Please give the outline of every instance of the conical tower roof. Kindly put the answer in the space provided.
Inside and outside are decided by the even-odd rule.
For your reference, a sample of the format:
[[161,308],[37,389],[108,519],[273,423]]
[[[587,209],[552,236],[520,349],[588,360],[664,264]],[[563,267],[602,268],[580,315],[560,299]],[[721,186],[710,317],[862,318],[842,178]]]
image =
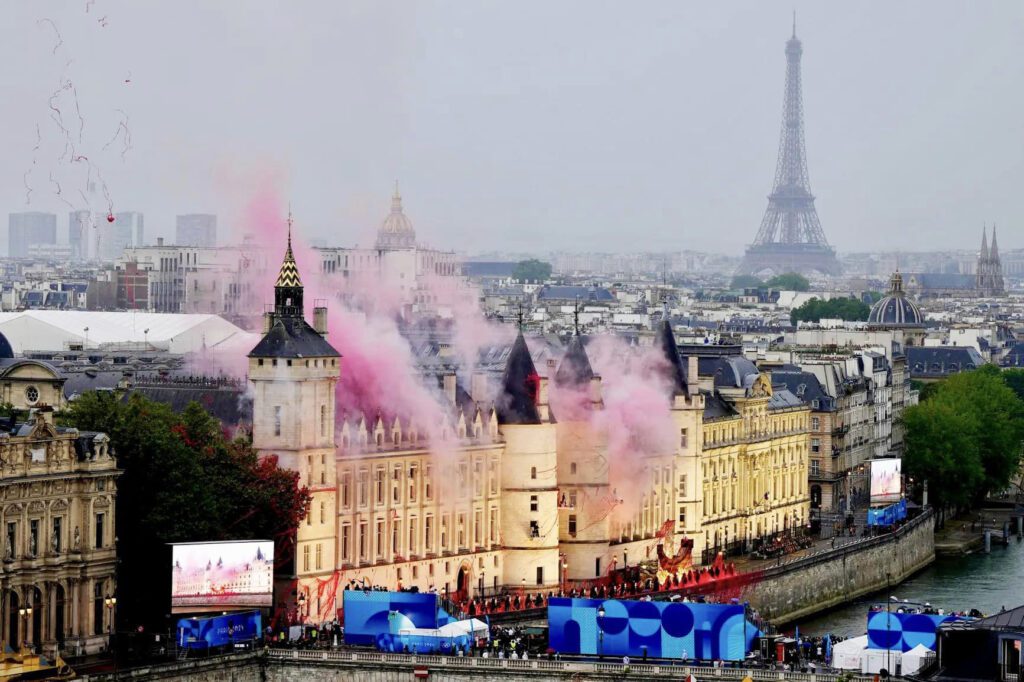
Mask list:
[[594,378],[594,373],[580,335],[576,334],[572,339],[559,365],[554,378],[555,384],[561,387],[576,387],[588,384]]
[[657,341],[658,346],[669,365],[669,377],[671,381],[674,395],[688,395],[686,374],[669,319],[664,319],[659,326]]
[[537,405],[539,393],[540,379],[521,330],[513,343],[502,379],[502,392],[496,404],[497,416],[500,424],[539,424],[541,420]]
[[994,261],[998,259],[999,257],[997,239],[996,230],[996,226],[994,223],[993,228],[993,232],[992,241],[990,249],[990,258]]
[[983,225],[983,238],[982,242],[979,256],[981,259],[985,259],[989,257],[989,250],[987,240],[987,228]]
[[286,252],[274,287],[303,287],[297,265],[293,253],[291,236],[292,220],[291,215],[289,212],[288,225],[288,234]]

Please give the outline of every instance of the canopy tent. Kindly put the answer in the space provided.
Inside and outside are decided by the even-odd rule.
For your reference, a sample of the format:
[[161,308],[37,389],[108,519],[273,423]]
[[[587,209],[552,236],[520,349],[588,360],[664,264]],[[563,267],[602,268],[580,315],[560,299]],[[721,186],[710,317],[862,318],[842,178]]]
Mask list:
[[915,673],[927,664],[936,654],[921,643],[916,646],[902,655],[902,666],[901,670],[903,675]]
[[847,670],[862,670],[862,656],[866,650],[867,642],[867,635],[863,635],[845,640],[832,644],[832,667]]

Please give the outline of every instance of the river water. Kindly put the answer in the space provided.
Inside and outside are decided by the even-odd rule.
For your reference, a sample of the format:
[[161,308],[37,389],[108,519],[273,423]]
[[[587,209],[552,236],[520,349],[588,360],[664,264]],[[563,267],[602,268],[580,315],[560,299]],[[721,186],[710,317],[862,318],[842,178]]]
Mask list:
[[[986,555],[980,551],[965,557],[949,558],[938,558],[931,566],[902,583],[891,588],[893,596],[913,602],[929,602],[933,607],[959,611],[975,608],[988,615],[998,612],[1003,606],[1007,609],[1024,604],[1024,545],[1013,536],[1008,547],[993,544],[991,554]],[[884,603],[887,595],[883,592],[798,622],[801,635],[823,635],[829,632],[846,637],[865,634],[868,608],[872,603]]]

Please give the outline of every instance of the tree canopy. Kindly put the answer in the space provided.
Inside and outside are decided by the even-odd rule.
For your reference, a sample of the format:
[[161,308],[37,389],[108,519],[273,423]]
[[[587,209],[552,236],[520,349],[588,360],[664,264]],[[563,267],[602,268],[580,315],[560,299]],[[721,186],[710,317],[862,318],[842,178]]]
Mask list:
[[804,292],[810,290],[810,284],[807,278],[798,273],[791,272],[778,275],[768,280],[765,284],[768,288],[776,290],[788,290]]
[[840,319],[848,321],[862,321],[867,320],[870,313],[870,307],[858,300],[850,298],[837,298],[825,301],[813,297],[797,308],[793,309],[790,316],[793,325],[800,321],[811,322],[819,322],[822,318],[831,319]]
[[167,406],[135,395],[125,402],[106,392],[88,392],[76,399],[62,420],[82,430],[104,431],[109,434],[121,474],[116,501],[119,566],[118,583],[118,618],[121,623],[165,629],[170,600],[170,553],[166,543],[251,539],[275,539],[275,562],[290,561],[294,553],[293,540],[298,523],[307,514],[311,496],[306,488],[298,486],[298,474],[278,467],[276,456],[260,459],[248,439],[227,439],[218,422],[193,401],[179,416]]
[[552,267],[549,263],[534,259],[519,261],[513,271],[513,277],[520,282],[529,282],[538,283],[543,282],[550,278],[552,271]]
[[991,493],[1005,489],[1019,468],[1021,457],[1021,442],[1024,437],[1024,402],[1007,383],[1006,378],[998,368],[988,365],[973,371],[956,374],[936,384],[926,400],[904,411],[905,441],[905,473],[920,480],[928,479],[930,499],[940,508],[947,506],[960,507],[978,503]]

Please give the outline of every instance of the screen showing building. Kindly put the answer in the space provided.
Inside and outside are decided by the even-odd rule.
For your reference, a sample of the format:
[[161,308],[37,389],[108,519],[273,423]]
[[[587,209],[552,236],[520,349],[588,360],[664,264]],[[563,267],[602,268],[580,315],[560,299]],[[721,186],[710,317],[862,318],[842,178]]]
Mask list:
[[902,495],[901,459],[881,459],[870,461],[870,501],[872,505],[893,503],[898,501]]
[[273,599],[273,541],[258,541],[176,544],[172,546],[172,609],[178,612],[194,610],[271,606]]

